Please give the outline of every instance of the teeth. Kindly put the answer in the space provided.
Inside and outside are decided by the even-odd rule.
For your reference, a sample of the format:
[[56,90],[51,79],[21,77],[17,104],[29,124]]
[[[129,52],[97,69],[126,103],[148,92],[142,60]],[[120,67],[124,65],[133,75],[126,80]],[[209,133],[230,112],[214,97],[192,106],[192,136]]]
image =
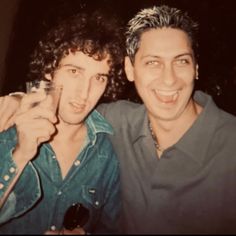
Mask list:
[[178,97],[179,93],[179,91],[175,90],[174,91],[162,90],[157,90],[155,89],[154,91],[157,97],[161,102],[166,103],[171,103],[176,101]]
[[177,92],[179,91],[172,91],[158,90],[154,90],[156,93],[164,96],[173,96],[179,93]]

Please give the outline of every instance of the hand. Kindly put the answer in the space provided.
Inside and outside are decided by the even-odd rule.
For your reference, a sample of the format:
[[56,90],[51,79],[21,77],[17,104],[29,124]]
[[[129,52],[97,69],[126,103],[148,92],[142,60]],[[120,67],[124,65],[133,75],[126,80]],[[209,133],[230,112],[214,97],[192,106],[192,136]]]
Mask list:
[[16,96],[2,96],[4,97],[0,97],[0,132],[1,132],[8,129],[9,128],[15,123],[15,115],[20,104],[21,98],[20,96],[14,97]]
[[62,230],[58,231],[54,230],[56,231],[47,231],[46,230],[45,235],[84,235],[86,234],[83,228],[79,227],[81,228],[76,228],[73,230],[62,229]]
[[19,108],[15,116],[15,122],[17,131],[18,139],[18,143],[15,149],[13,154],[14,158],[17,163],[26,163],[34,157],[37,152],[38,147],[41,143],[49,140],[56,130],[55,125],[54,125],[57,121],[55,115],[48,107],[43,105],[41,101],[45,101],[46,95],[45,93],[32,93],[24,96],[22,100]]

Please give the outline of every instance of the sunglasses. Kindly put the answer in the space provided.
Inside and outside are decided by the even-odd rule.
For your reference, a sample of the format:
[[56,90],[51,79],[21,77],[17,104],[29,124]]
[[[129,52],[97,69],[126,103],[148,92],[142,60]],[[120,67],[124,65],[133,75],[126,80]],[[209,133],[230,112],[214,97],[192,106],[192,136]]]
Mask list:
[[83,227],[87,222],[89,218],[89,210],[86,208],[80,203],[74,203],[76,204],[72,204],[67,210],[64,216],[64,218],[63,225],[65,229],[72,230],[76,228],[77,227]]

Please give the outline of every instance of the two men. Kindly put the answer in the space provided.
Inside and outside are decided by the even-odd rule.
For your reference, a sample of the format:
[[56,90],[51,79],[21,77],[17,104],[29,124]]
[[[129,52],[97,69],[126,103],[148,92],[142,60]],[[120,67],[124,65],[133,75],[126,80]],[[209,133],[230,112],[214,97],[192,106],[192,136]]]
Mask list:
[[128,55],[125,60],[125,70],[128,79],[134,82],[137,90],[144,104],[142,105],[124,101],[102,105],[98,109],[111,123],[115,131],[115,135],[110,137],[119,159],[120,164],[122,191],[122,219],[125,233],[182,234],[187,233],[191,234],[236,233],[236,212],[234,207],[236,196],[235,180],[236,176],[236,118],[217,107],[210,96],[199,91],[194,91],[194,82],[198,77],[197,48],[198,44],[196,40],[197,24],[185,13],[177,9],[166,6],[157,6],[139,11],[129,22],[126,37],[126,46]]
[[[89,210],[89,219],[83,230],[78,228],[77,233],[112,233],[117,232],[120,206],[120,194],[119,165],[108,135],[113,133],[112,127],[106,121],[94,108],[102,95],[115,97],[117,93],[117,84],[122,83],[122,79],[119,75],[124,59],[122,34],[119,26],[112,20],[108,20],[98,13],[90,15],[81,13],[68,19],[51,30],[39,44],[32,57],[29,76],[32,80],[45,78],[63,86],[57,117],[44,105],[31,106],[45,99],[45,94],[38,93],[25,95],[20,106],[15,118],[16,126],[0,134],[0,151],[1,155],[0,180],[0,195],[2,208],[0,212],[0,220],[5,223],[0,226],[0,233],[23,234],[66,233],[63,222],[66,211],[72,206],[79,203]],[[66,219],[72,221],[78,219]]]

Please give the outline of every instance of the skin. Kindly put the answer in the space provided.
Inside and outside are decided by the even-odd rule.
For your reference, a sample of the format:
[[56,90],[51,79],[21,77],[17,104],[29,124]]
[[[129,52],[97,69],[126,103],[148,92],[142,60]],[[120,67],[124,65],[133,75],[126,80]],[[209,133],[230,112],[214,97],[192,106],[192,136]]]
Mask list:
[[[55,73],[53,79],[57,84],[61,84],[63,87],[63,91],[59,108],[59,117],[60,123],[71,125],[77,125],[83,122],[89,113],[95,106],[98,101],[104,92],[107,84],[108,76],[109,71],[108,58],[102,61],[97,61],[81,52],[78,52],[74,54],[70,53],[67,57],[63,58],[60,63],[59,68]],[[47,77],[51,79],[48,75]]]
[[177,142],[180,138],[192,124],[201,111],[201,107],[193,101],[191,96],[193,91],[195,78],[197,71],[197,65],[194,59],[194,54],[191,45],[190,40],[185,32],[178,29],[168,28],[163,28],[159,29],[152,29],[143,33],[140,40],[140,45],[135,57],[133,65],[127,56],[125,63],[126,74],[129,80],[134,82],[137,90],[147,109],[149,118],[155,134],[158,139],[159,144],[165,149]]

